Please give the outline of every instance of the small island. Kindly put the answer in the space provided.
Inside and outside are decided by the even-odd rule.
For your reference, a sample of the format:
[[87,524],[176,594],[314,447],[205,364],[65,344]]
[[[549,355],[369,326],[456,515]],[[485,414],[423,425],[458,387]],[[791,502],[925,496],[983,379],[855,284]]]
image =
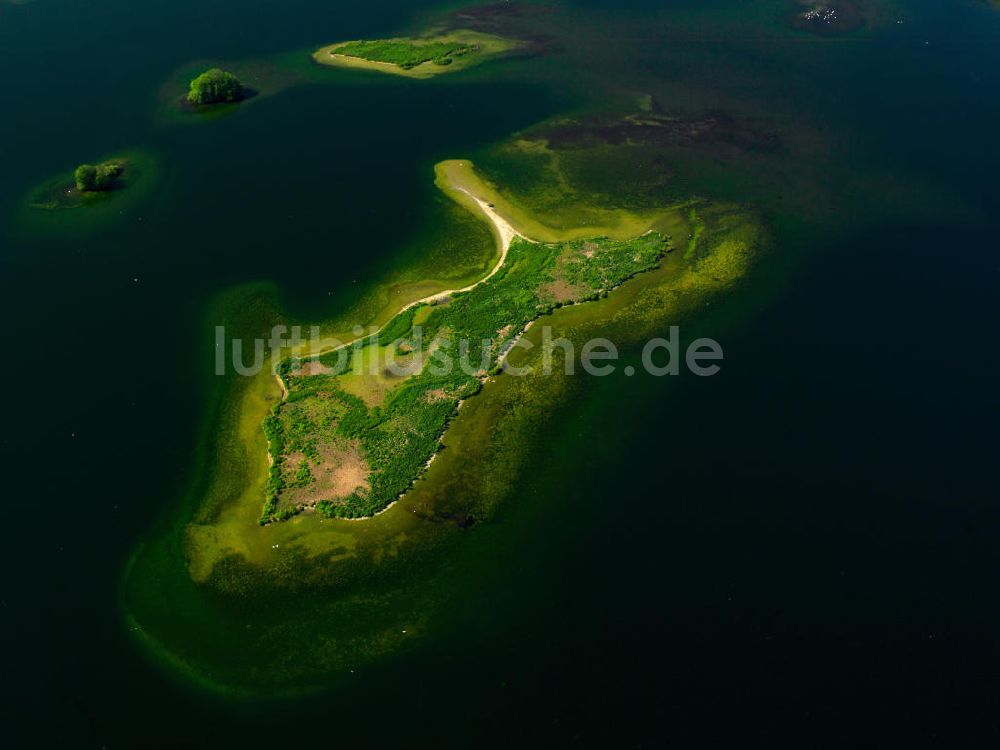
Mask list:
[[77,167],[74,173],[75,184],[80,193],[108,191],[117,189],[123,186],[120,179],[124,171],[124,163],[117,161],[109,161],[97,165],[83,164]]
[[238,78],[230,72],[217,68],[212,68],[200,74],[190,82],[189,89],[186,99],[189,104],[200,106],[216,104],[235,103],[245,98],[244,89]]
[[95,163],[80,164],[71,172],[67,172],[53,178],[34,190],[28,199],[28,208],[55,211],[103,204],[116,195],[129,191],[139,174],[133,154],[126,156],[114,156]]
[[446,33],[413,38],[397,38],[377,40],[356,40],[337,43],[322,48],[313,54],[314,61],[323,65],[365,69],[416,78],[429,78],[444,72],[453,72],[470,67],[517,48],[516,42],[498,36],[466,30],[454,30]]
[[33,188],[24,195],[17,221],[19,231],[29,236],[61,236],[77,238],[127,219],[135,208],[145,200],[156,185],[159,169],[157,159],[152,155],[137,148],[110,153],[66,169]]

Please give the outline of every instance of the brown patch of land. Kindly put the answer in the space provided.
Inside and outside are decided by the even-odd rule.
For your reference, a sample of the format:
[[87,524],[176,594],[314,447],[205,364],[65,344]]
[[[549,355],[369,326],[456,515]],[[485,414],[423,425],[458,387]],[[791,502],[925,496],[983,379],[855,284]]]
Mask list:
[[[365,492],[371,489],[367,478],[371,470],[362,455],[359,440],[349,441],[338,438],[323,444],[317,448],[318,460],[311,460],[300,452],[288,454],[284,459],[282,469],[286,482],[286,488],[279,494],[280,507],[313,507],[322,500],[337,502],[358,491]],[[295,476],[303,462],[308,462],[313,479],[307,486],[293,487]]]
[[424,395],[425,400],[429,403],[433,403],[450,399],[451,397],[445,389],[441,388],[437,389],[432,389],[427,391]]
[[303,377],[324,374],[333,374],[335,370],[322,364],[318,359],[303,361],[295,374]]
[[541,298],[549,303],[564,304],[575,303],[593,296],[594,290],[586,286],[572,283],[565,277],[567,266],[580,262],[580,256],[590,259],[600,250],[599,246],[591,241],[585,241],[579,246],[575,247],[569,246],[562,252],[557,260],[553,275],[553,280],[539,287],[538,292]]
[[563,279],[558,279],[540,287],[539,291],[542,298],[548,301],[564,304],[577,301],[587,295],[591,290],[578,285],[574,285]]

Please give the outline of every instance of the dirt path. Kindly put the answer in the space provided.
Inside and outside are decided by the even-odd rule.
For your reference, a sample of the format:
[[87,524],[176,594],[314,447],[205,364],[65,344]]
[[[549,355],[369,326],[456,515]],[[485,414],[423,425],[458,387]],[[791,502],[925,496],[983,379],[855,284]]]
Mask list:
[[[493,277],[504,266],[511,244],[516,237],[524,237],[486,201],[480,198],[463,186],[456,186],[456,190],[470,197],[476,204],[495,229],[500,249],[500,257],[491,271],[485,276],[474,283],[465,287],[441,291],[409,303],[402,308],[377,330],[351,340],[330,349],[323,350],[303,356],[313,358],[348,347],[361,338],[367,338],[375,336],[398,315],[413,307],[438,301],[453,294],[467,292]],[[280,374],[274,373],[282,393],[281,401],[286,401],[289,392]]]

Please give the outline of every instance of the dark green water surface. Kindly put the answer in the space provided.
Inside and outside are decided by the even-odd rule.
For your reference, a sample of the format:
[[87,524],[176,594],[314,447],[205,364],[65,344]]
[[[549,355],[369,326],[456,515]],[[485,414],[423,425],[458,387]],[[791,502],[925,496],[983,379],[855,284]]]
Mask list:
[[[8,328],[2,448],[6,513],[0,612],[5,747],[283,746],[402,747],[608,743],[613,747],[709,744],[778,746],[996,744],[1000,673],[1000,517],[996,497],[998,196],[1000,102],[1000,12],[959,0],[875,3],[868,28],[839,38],[796,34],[783,26],[791,1],[588,2],[556,7],[575,33],[541,54],[426,83],[315,75],[303,53],[334,40],[392,34],[434,14],[416,2],[38,0],[26,5],[0,4],[0,302]],[[649,92],[671,113],[727,112],[776,135],[777,149],[663,148],[663,162],[637,162],[632,190],[649,183],[664,200],[694,194],[744,203],[762,213],[772,246],[739,289],[684,323],[690,334],[718,337],[727,354],[716,378],[608,378],[587,384],[544,430],[523,478],[446,580],[466,593],[440,633],[307,699],[245,703],[207,695],[150,663],[126,634],[120,603],[121,573],[136,544],[169,515],[196,477],[196,442],[215,395],[207,314],[214,296],[245,282],[272,281],[290,314],[307,320],[334,317],[399,268],[416,272],[448,241],[486,242],[433,188],[431,167],[438,159],[487,156],[492,145],[557,114],[615,110]],[[80,162],[138,148],[157,162],[155,185],[111,223],[25,221],[23,199],[34,187]],[[228,117],[194,124],[166,115],[162,87],[195,61],[263,59],[293,53],[307,83],[259,98]],[[544,34],[562,24],[543,14]]]

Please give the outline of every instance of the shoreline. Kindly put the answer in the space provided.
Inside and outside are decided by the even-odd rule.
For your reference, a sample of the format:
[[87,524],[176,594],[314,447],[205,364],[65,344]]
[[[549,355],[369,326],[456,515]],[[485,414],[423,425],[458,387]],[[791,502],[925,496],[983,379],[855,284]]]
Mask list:
[[[452,186],[452,189],[470,197],[478,205],[494,232],[500,252],[499,258],[489,273],[471,284],[460,288],[443,290],[408,303],[399,309],[377,329],[328,349],[324,349],[299,356],[303,360],[314,360],[323,355],[339,351],[351,346],[359,340],[375,337],[383,330],[399,315],[414,307],[438,302],[449,296],[470,291],[491,278],[498,273],[505,263],[512,243],[516,237],[532,242],[536,242],[518,231],[486,201],[473,194],[469,189],[463,186]],[[275,376],[282,391],[281,403],[286,400],[289,393],[287,386],[279,373],[275,372]]]
[[[533,244],[545,243],[545,240],[531,238],[516,229],[513,224],[501,215],[492,201],[503,202],[502,196],[491,195],[493,187],[472,173],[479,184],[480,191],[471,189],[446,170],[438,169],[444,165],[473,169],[473,164],[466,160],[445,160],[436,166],[437,177],[436,184],[445,194],[475,214],[477,208],[481,218],[489,225],[500,251],[499,257],[488,273],[472,283],[460,288],[439,291],[403,305],[375,330],[353,338],[330,348],[321,348],[315,352],[288,355],[303,361],[317,361],[321,356],[343,350],[364,339],[374,339],[400,315],[417,306],[436,303],[453,295],[470,291],[492,278],[504,267],[513,242],[517,237]],[[410,484],[390,503],[371,515],[321,520],[364,521],[380,516],[402,500],[429,468],[440,452],[443,438],[467,397],[457,403],[455,410],[446,422],[438,439],[438,446],[418,474],[414,476]],[[502,370],[510,353],[536,322],[539,316],[528,321],[499,356],[498,365]],[[281,397],[277,405],[272,408],[272,414],[286,402],[291,392],[275,366],[274,375],[281,390]],[[479,378],[481,386],[492,380],[494,376],[486,374]],[[302,509],[298,514],[315,513],[315,506],[309,506]],[[269,466],[273,466],[274,460],[268,443],[267,454]],[[480,197],[477,193],[485,190],[492,200]],[[645,236],[654,230],[651,225],[639,236]],[[605,294],[616,288],[620,285],[600,291]],[[263,526],[271,526],[276,520],[268,520]],[[469,204],[470,199],[476,208]],[[567,306],[580,304],[576,302]]]
[[[473,200],[490,226],[500,251],[500,255],[490,272],[473,283],[461,288],[444,290],[406,304],[397,311],[377,329],[332,348],[301,356],[300,359],[317,361],[320,356],[345,349],[360,340],[375,337],[402,313],[417,306],[434,303],[452,295],[467,292],[486,282],[500,271],[505,264],[514,239],[519,238],[535,243],[516,229],[496,211],[495,207],[463,185],[447,185],[448,189],[462,194]],[[320,519],[358,522],[369,520],[386,512],[400,501],[430,466],[440,451],[440,442],[438,448],[431,456],[421,472],[414,478],[413,483],[392,502],[372,515],[333,519]],[[275,370],[274,375],[281,390],[281,397],[275,409],[286,402],[290,392],[280,373]],[[268,465],[273,467],[274,459],[268,446],[267,454]],[[531,327],[532,319],[516,338],[520,338]],[[464,398],[458,404],[452,417],[456,416]],[[311,506],[301,512],[315,512],[315,508]],[[507,350],[501,358],[501,362],[506,360]],[[450,418],[445,427],[445,432],[450,424]],[[268,521],[266,527],[275,522]]]

